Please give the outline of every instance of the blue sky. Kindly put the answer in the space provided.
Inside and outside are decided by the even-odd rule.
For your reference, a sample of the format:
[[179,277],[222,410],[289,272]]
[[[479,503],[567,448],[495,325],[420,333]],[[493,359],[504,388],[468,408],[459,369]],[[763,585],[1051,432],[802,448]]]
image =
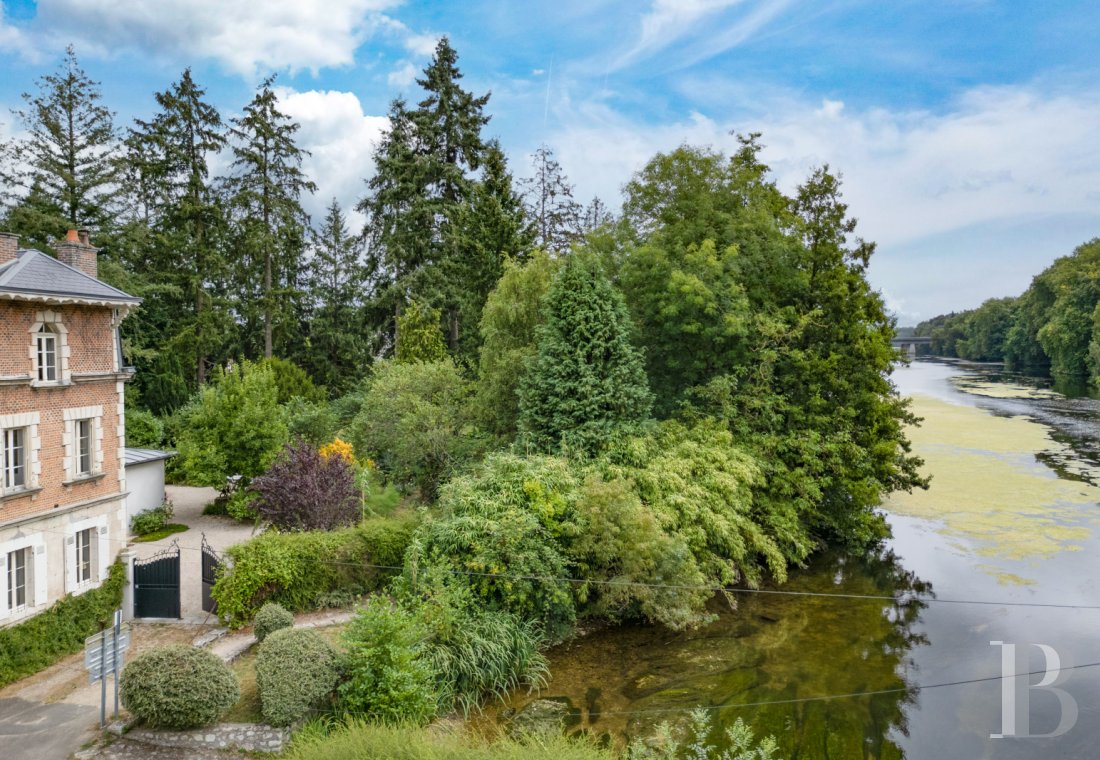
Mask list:
[[1100,3],[1083,1],[909,0],[559,0],[549,3],[478,0],[442,3],[389,0],[51,0],[0,0],[0,137],[21,129],[10,113],[38,76],[54,68],[65,45],[72,43],[122,125],[151,113],[153,100],[188,65],[226,116],[248,101],[258,80],[278,72],[284,109],[302,123],[301,142],[314,153],[308,168],[321,188],[311,207],[319,211],[333,195],[349,206],[359,197],[390,99],[399,94],[418,97],[412,79],[428,60],[438,35],[449,34],[471,90],[492,92],[490,134],[500,137],[519,176],[526,173],[529,153],[542,142],[553,147],[583,202],[597,194],[614,205],[620,185],[654,153],[687,142],[730,148],[732,131],[763,131],[767,159],[784,189],[793,189],[814,165],[827,163],[844,173],[846,194],[863,235],[880,243],[870,275],[904,323],[1025,289],[1032,274],[1100,232]]

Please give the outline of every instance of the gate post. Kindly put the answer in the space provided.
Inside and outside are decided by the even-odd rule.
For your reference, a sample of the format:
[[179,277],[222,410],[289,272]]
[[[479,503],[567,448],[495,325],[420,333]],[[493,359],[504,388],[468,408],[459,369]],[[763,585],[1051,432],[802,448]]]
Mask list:
[[123,587],[122,615],[124,620],[128,621],[134,619],[134,562],[136,555],[134,548],[128,545],[119,553],[119,560],[123,563],[125,574],[125,583]]

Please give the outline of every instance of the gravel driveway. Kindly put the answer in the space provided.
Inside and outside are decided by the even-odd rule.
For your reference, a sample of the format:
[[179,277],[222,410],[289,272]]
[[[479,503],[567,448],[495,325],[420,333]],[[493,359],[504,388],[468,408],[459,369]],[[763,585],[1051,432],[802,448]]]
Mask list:
[[231,546],[246,541],[254,535],[254,525],[241,523],[224,516],[210,516],[202,514],[203,507],[214,500],[217,495],[216,489],[168,485],[166,489],[167,498],[174,504],[174,515],[172,522],[188,525],[189,530],[154,542],[133,544],[138,559],[147,558],[169,547],[173,541],[178,541],[181,552],[180,576],[181,614],[183,620],[193,622],[212,622],[215,617],[203,611],[201,605],[201,545],[203,536],[216,551],[222,552]]

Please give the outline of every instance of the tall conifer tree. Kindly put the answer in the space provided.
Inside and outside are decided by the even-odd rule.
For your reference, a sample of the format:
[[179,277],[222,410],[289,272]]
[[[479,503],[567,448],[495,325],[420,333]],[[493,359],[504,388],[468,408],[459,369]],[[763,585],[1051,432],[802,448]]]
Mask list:
[[532,225],[535,245],[554,254],[565,253],[582,236],[583,210],[573,197],[573,187],[568,181],[561,167],[548,146],[542,145],[535,152],[533,159],[534,176],[521,180],[526,211]]
[[216,108],[204,100],[205,90],[195,83],[188,68],[177,82],[154,97],[160,109],[149,122],[138,120],[127,141],[131,151],[142,155],[145,188],[152,192],[147,213],[154,226],[156,240],[150,267],[158,280],[175,288],[175,298],[161,301],[168,314],[165,339],[159,344],[189,355],[193,361],[194,379],[199,385],[205,380],[211,354],[220,351],[234,330],[226,301],[225,284],[228,267],[224,256],[225,213],[210,184],[208,159],[226,144],[224,124]]
[[285,333],[296,331],[294,307],[301,301],[301,272],[308,218],[301,205],[302,194],[316,191],[316,186],[301,170],[302,159],[309,154],[293,142],[299,125],[278,109],[277,98],[272,88],[273,77],[262,82],[254,98],[240,117],[232,120],[234,174],[226,183],[237,222],[240,246],[246,254],[237,261],[239,283],[246,299],[242,304],[242,312],[248,320],[257,303],[262,321],[263,353],[268,359],[274,355],[274,336],[277,322]]
[[102,94],[98,82],[92,80],[79,65],[73,47],[69,45],[58,71],[37,79],[38,93],[23,93],[26,108],[16,113],[29,135],[13,143],[14,161],[9,165],[12,176],[3,178],[29,192],[34,189],[43,202],[33,204],[40,213],[57,208],[62,216],[51,221],[52,229],[82,226],[99,227],[109,220],[108,208],[116,176],[117,141],[111,111],[101,104]]

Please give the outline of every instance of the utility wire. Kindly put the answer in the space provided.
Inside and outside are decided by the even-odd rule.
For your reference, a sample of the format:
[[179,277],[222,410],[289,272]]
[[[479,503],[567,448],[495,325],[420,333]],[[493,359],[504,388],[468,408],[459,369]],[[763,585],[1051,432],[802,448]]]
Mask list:
[[[584,584],[606,587],[632,587],[664,590],[695,591],[744,595],[801,597],[858,601],[890,602],[896,604],[921,603],[1052,609],[1100,610],[1100,605],[957,598],[941,598],[933,596],[923,596],[918,592],[907,592],[900,595],[838,593],[722,586],[718,585],[661,583],[613,579],[605,580],[532,574],[494,573],[447,568],[446,572],[454,575],[511,580]],[[337,567],[365,568],[389,571],[401,571],[407,569],[403,566],[338,561],[314,557],[312,562]],[[202,552],[202,546],[184,546],[174,542],[180,550]],[[50,529],[41,529],[35,532],[49,533],[68,537],[69,533]],[[108,541],[125,545],[131,542],[127,539],[108,539]],[[158,550],[170,550],[171,544]]]

